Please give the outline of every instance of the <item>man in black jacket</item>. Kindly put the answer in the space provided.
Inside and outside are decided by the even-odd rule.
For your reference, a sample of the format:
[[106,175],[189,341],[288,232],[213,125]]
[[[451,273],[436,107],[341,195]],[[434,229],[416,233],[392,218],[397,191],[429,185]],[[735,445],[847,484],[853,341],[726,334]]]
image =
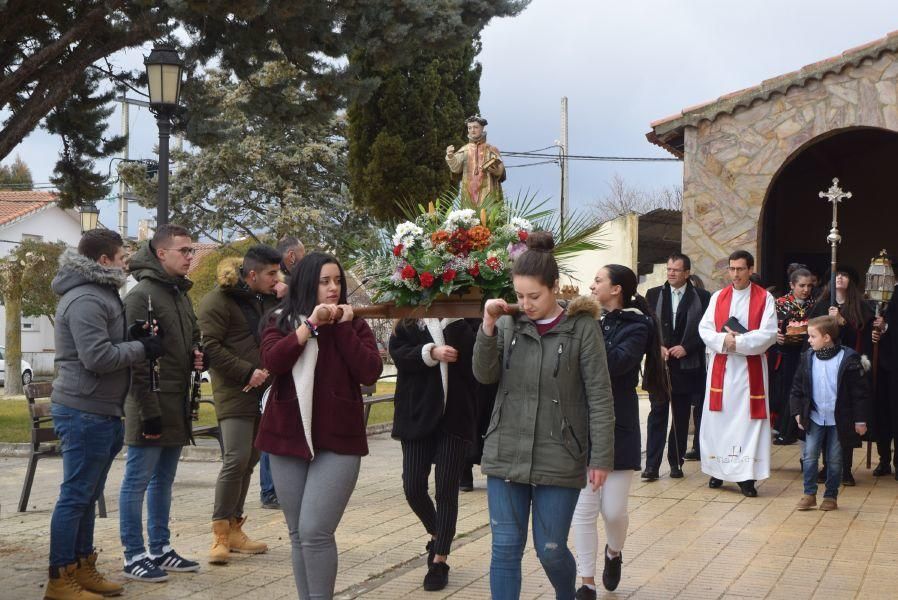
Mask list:
[[[682,465],[684,458],[693,458],[686,453],[690,408],[695,405],[695,425],[694,458],[698,457],[698,437],[705,382],[705,347],[698,333],[698,325],[709,303],[710,295],[707,291],[694,287],[690,281],[691,262],[689,256],[675,252],[667,260],[667,281],[664,285],[649,289],[645,299],[658,316],[662,331],[662,354],[666,360],[670,373],[672,391],[673,425],[668,437],[668,460],[671,469],[670,476],[676,478],[683,477]],[[659,468],[664,448],[670,409],[667,400],[651,399],[651,408],[647,424],[646,467],[642,474],[643,480],[653,481],[659,478]]]

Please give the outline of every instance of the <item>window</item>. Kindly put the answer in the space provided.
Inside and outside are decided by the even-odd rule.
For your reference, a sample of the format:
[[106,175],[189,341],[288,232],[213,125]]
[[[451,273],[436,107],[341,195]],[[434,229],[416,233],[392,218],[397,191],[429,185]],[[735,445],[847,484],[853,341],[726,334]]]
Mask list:
[[40,317],[24,317],[23,315],[21,323],[21,328],[23,332],[40,332]]

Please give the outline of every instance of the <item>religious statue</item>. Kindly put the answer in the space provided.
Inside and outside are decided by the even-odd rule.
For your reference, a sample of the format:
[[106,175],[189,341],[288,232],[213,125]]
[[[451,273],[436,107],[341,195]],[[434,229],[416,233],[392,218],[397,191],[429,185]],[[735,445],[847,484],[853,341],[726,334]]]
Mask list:
[[452,174],[462,173],[461,194],[469,196],[474,205],[479,205],[489,193],[501,198],[501,182],[506,179],[505,169],[498,150],[495,146],[487,144],[484,128],[488,121],[477,114],[466,119],[468,143],[457,151],[451,145],[446,148],[446,161]]

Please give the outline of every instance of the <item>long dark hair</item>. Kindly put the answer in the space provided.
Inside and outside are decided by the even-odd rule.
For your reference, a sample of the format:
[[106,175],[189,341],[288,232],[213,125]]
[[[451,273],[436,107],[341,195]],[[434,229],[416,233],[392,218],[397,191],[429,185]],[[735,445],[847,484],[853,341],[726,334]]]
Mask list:
[[291,276],[288,293],[275,310],[280,310],[276,318],[276,325],[283,333],[289,333],[297,327],[300,316],[308,317],[318,303],[318,293],[319,281],[322,268],[328,264],[336,264],[339,269],[341,280],[341,288],[338,304],[347,304],[347,284],[344,270],[337,259],[332,255],[320,252],[313,252],[308,254],[298,263],[294,267],[294,272]]
[[651,335],[645,350],[646,362],[643,378],[643,388],[653,394],[662,394],[665,398],[669,398],[670,388],[665,366],[661,353],[661,333],[658,320],[650,306],[644,297],[637,293],[638,280],[636,274],[628,267],[617,264],[610,264],[603,267],[608,274],[611,284],[620,286],[623,303],[623,308],[636,308],[651,320]]
[[[845,293],[845,301],[840,310],[842,316],[853,329],[859,330],[864,326],[866,321],[872,316],[871,312],[855,279],[856,276],[847,270],[842,270],[841,268],[837,270],[837,275],[842,274],[848,279],[848,283]],[[826,285],[817,301],[817,306],[825,307],[829,307],[831,303],[830,294],[830,285]]]

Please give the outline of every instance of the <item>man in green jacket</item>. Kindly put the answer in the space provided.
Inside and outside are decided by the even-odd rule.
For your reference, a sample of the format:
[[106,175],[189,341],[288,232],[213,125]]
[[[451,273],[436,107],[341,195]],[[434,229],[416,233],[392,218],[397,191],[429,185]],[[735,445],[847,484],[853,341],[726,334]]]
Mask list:
[[[172,547],[169,525],[172,486],[183,446],[191,442],[190,375],[195,368],[203,369],[203,355],[198,349],[200,333],[190,299],[186,294],[193,284],[186,276],[195,252],[188,229],[177,225],[160,226],[152,239],[140,247],[129,263],[130,274],[139,282],[124,299],[127,322],[137,324],[131,328],[132,336],[149,334],[140,326],[148,317],[148,306],[152,301],[153,317],[166,353],[158,362],[158,390],[152,390],[150,362],[144,360],[133,368],[132,386],[125,403],[125,443],[129,446],[120,496],[120,535],[124,551],[124,577],[141,581],[160,582],[168,579],[167,571],[192,572],[199,570],[199,563],[181,557]],[[149,554],[142,535],[142,513],[145,495],[147,499],[147,531],[149,539]]]
[[243,509],[253,469],[259,458],[259,452],[252,446],[259,423],[261,395],[270,382],[268,372],[261,368],[259,340],[264,316],[278,304],[274,293],[282,257],[275,249],[262,244],[249,248],[243,259],[225,259],[218,267],[218,285],[201,300],[198,316],[210,362],[214,400],[224,447],[223,463],[216,485],[212,527],[213,539],[208,561],[213,564],[226,564],[229,558],[229,552],[258,553],[267,551],[267,545],[250,540],[242,530],[245,519]]

